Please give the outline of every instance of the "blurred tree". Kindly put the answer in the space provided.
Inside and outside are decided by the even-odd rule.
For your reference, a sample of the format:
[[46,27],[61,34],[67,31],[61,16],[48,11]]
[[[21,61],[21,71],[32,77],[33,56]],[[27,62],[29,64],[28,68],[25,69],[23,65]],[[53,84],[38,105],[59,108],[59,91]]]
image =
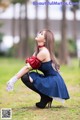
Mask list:
[[[76,12],[79,8],[79,6],[80,0],[71,0],[72,3],[71,10],[72,11],[74,15],[73,24],[73,38],[76,44],[77,36],[77,29],[76,22],[77,24],[76,16]],[[77,46],[76,48],[76,56],[77,54]]]
[[[28,43],[29,37],[28,28],[28,24],[27,11],[27,2],[30,0],[13,0],[11,1],[13,4],[20,3],[20,9],[19,22],[19,33],[20,41],[18,47],[18,55],[20,58],[24,58],[25,56],[29,54],[29,47]],[[24,25],[23,25],[25,29],[24,30],[25,36],[24,38],[21,34],[22,30],[21,32],[22,25],[21,20],[22,22],[21,14],[22,12],[21,7],[22,9],[22,5],[24,5],[24,10],[25,8],[24,15],[25,13],[24,21]],[[13,26],[14,24],[14,18],[13,20]],[[15,32],[13,29],[13,34],[14,36],[14,32]],[[14,25],[13,28],[14,30]],[[15,9],[14,8],[14,10],[15,10]],[[15,13],[15,12],[14,11],[14,13]]]
[[12,24],[12,33],[13,41],[12,54],[15,58],[16,55],[16,51],[15,40],[15,19],[16,9],[15,11],[16,7],[16,4],[19,2],[16,0],[10,0],[10,1],[13,6],[13,11]]
[[15,11],[16,13],[15,8],[15,4],[18,3],[14,0],[11,1],[11,2],[13,5],[13,11],[12,24],[12,30],[13,42],[13,46],[14,48],[14,44],[15,32]]
[[20,3],[19,16],[19,41],[20,39],[18,46],[18,56],[21,57],[22,55],[22,53],[23,49],[22,51],[23,47],[22,49],[23,44],[21,32],[23,31],[21,31],[22,27],[22,22],[21,17],[22,9],[21,11],[22,5],[22,3]]
[[[9,0],[0,0],[0,13],[4,12],[10,4]],[[2,52],[1,49],[1,45],[3,41],[3,38],[4,34],[2,33],[0,33],[0,54]],[[3,25],[3,23],[0,23],[0,27],[4,26]]]
[[[49,28],[49,16],[48,18],[49,14],[49,6],[50,5],[46,4],[46,13],[45,26],[47,28]],[[46,3],[48,3],[48,0],[46,0]]]
[[24,0],[25,13],[25,19],[24,17],[25,23],[24,21],[25,25],[24,23],[25,31],[25,33],[26,37],[24,38],[23,51],[23,57],[29,56],[30,52],[29,54],[29,47],[30,49],[29,44],[29,33],[28,22],[27,11],[28,1],[30,0]]
[[0,23],[0,27],[2,27],[4,25],[1,21]]
[[[34,28],[35,30],[34,29],[35,32],[35,36],[37,34],[38,30],[38,5],[35,5],[35,22],[34,20],[35,24]],[[34,0],[37,2],[38,2],[38,0]]]
[[76,44],[74,40],[72,39],[68,39],[68,47],[69,53],[71,57],[75,57],[76,53]]
[[[69,63],[68,62],[68,51],[67,44],[66,31],[67,26],[66,25],[66,5],[62,5],[62,15],[61,28],[61,39],[60,52],[59,50],[60,54],[59,52],[60,63],[65,64]],[[65,0],[62,1],[65,2]]]
[[3,33],[0,33],[0,53],[1,51],[1,44],[3,40]]

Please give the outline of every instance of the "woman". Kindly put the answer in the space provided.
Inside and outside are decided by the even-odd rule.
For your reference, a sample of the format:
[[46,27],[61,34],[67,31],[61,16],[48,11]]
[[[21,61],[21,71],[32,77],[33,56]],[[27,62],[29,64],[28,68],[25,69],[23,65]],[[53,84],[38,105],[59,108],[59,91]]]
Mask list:
[[[53,99],[57,99],[62,101],[68,99],[69,99],[69,95],[65,84],[63,79],[59,73],[59,66],[53,54],[53,48],[54,38],[53,33],[49,30],[45,29],[45,30],[40,31],[36,38],[35,38],[37,46],[37,48],[35,52],[32,57],[26,59],[26,66],[23,67],[15,76],[11,78],[7,84],[7,89],[8,91],[13,90],[14,84],[20,77],[22,81],[27,87],[28,87],[38,93],[41,97],[41,98],[40,102],[36,103],[36,106],[40,108],[46,108],[44,107],[48,104],[49,107],[51,107],[51,104]],[[37,72],[30,71],[34,69],[37,69],[41,71],[43,73]]]

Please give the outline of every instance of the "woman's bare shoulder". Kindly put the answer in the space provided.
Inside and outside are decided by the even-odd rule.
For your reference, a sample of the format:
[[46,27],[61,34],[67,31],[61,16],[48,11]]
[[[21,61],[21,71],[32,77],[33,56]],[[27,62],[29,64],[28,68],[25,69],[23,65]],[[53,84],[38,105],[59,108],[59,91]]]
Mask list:
[[44,51],[48,53],[49,53],[49,50],[45,47],[44,46]]
[[44,49],[41,49],[37,56],[39,60],[40,59],[42,61],[44,61],[49,58],[50,58],[50,56],[49,52],[47,48],[42,48]]
[[48,49],[44,47],[44,48],[40,50],[42,51],[38,52],[42,54],[45,56],[46,54],[50,54],[49,53]]

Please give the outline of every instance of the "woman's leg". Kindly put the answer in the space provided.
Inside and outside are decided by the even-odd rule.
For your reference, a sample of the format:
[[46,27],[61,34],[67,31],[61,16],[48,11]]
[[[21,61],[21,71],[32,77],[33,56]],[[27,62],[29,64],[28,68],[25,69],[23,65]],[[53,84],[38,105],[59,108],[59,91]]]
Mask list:
[[51,98],[48,96],[43,94],[35,88],[32,82],[30,82],[29,75],[28,73],[24,75],[21,77],[22,82],[29,88],[37,93],[41,96],[41,98],[40,102],[36,103],[36,106],[40,108],[44,108],[48,102],[52,102],[52,98]]
[[41,93],[34,87],[34,86],[32,82],[30,82],[29,78],[29,74],[28,73],[24,75],[21,77],[22,82],[27,86],[27,87],[36,92],[39,94]]

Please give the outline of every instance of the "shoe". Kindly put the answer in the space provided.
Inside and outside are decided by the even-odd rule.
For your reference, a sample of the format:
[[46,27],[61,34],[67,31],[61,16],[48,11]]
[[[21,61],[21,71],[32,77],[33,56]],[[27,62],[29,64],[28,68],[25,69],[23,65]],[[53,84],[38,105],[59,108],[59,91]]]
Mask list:
[[37,103],[36,102],[36,106],[39,108],[43,108],[42,109],[46,107],[47,104],[49,109],[50,108],[51,108],[52,101],[53,99],[49,97],[45,97],[43,100],[43,96],[41,100],[41,101]]

